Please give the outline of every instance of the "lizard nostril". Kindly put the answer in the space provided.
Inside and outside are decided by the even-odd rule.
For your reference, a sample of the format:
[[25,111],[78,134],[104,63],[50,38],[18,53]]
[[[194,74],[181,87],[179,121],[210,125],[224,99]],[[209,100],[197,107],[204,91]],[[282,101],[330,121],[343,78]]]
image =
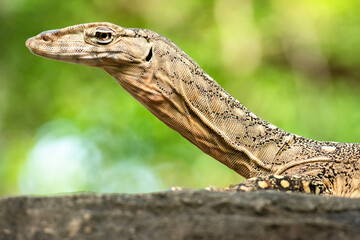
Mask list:
[[40,34],[39,37],[41,40],[46,41],[54,41],[54,36],[58,36],[59,32],[59,30],[48,30],[50,31],[45,31]]
[[43,35],[41,35],[42,40],[47,41],[51,41],[51,37],[49,35],[45,34]]

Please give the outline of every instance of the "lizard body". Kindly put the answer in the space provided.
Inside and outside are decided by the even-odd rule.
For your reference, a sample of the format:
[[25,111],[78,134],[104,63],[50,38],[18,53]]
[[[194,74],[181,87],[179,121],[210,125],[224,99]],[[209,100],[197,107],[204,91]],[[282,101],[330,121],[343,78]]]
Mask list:
[[119,84],[154,115],[203,151],[243,176],[250,179],[229,189],[234,191],[241,190],[274,189],[353,197],[360,197],[360,144],[317,141],[289,133],[256,116],[229,94],[214,80],[200,68],[198,64],[168,39],[150,30],[123,28],[110,23],[90,23],[44,32],[26,41],[26,45],[34,54],[51,59],[96,67],[104,70],[116,79]]

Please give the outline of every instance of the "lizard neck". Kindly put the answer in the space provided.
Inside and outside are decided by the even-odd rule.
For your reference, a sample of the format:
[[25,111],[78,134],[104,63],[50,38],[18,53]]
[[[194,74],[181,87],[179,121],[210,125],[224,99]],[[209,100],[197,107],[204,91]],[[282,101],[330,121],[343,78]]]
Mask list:
[[[261,119],[247,109],[238,101],[224,90],[219,84],[208,75],[188,56],[170,42],[160,42],[161,46],[154,45],[155,58],[153,63],[136,72],[142,72],[141,77],[128,74],[124,78],[124,73],[118,69],[114,70],[104,69],[109,73],[135,98],[141,103],[153,114],[167,125],[178,132],[184,137],[203,151],[237,172],[246,178],[270,173],[272,169],[274,160],[289,133],[278,128]],[[126,67],[123,69],[132,69]]]

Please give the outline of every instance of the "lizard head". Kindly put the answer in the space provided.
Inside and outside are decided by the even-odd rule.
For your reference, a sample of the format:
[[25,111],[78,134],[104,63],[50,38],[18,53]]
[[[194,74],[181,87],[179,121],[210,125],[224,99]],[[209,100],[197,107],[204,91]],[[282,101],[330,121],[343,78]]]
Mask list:
[[[27,40],[26,45],[32,53],[50,59],[95,67],[101,68],[114,77],[121,86],[135,98],[155,114],[160,111],[153,106],[158,106],[158,103],[165,101],[162,91],[173,92],[172,85],[172,81],[168,79],[164,71],[158,71],[160,63],[161,55],[168,55],[172,49],[177,49],[177,47],[169,41],[164,41],[165,38],[156,33],[149,30],[134,28],[125,28],[109,23],[102,22],[100,23],[91,23],[76,25],[56,30],[45,31]],[[172,65],[172,61],[166,61],[162,65],[163,69]],[[156,72],[159,76],[155,82]],[[180,54],[183,51],[177,50]]]
[[61,61],[103,68],[108,68],[114,66],[144,64],[150,61],[152,57],[152,45],[147,36],[147,31],[140,29],[126,29],[110,23],[91,23],[87,24],[77,25],[57,30],[52,30],[43,32],[38,35],[27,40],[26,43],[27,47],[35,54],[43,57]]
[[[150,109],[157,103],[164,101],[162,90],[167,93],[173,93],[175,86],[172,86],[173,81],[166,76],[166,72],[178,71],[174,65],[183,73],[185,68],[181,67],[182,62],[178,59],[169,59],[169,57],[178,54],[184,54],[175,44],[156,33],[150,30],[134,28],[125,28],[109,23],[102,22],[100,23],[91,23],[76,25],[56,30],[45,31],[27,40],[26,44],[32,53],[50,59],[84,65],[101,68],[114,77],[123,88],[139,101]],[[156,112],[159,110],[152,110]]]

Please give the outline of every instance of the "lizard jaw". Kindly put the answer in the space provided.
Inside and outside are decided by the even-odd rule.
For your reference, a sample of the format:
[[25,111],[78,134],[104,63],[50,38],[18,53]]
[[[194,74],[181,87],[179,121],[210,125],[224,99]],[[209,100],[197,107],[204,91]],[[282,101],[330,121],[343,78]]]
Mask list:
[[32,53],[39,56],[54,60],[96,67],[112,67],[121,65],[125,63],[138,64],[146,62],[146,57],[152,46],[143,38],[137,38],[138,43],[132,46],[128,42],[121,43],[122,36],[125,36],[124,41],[126,41],[125,37],[135,33],[129,29],[127,33],[120,27],[107,23],[101,23],[102,27],[108,29],[113,35],[113,41],[108,44],[100,44],[95,41],[94,31],[98,29],[96,24],[82,24],[71,27],[55,30],[46,31],[41,33],[34,37],[30,38],[26,41],[26,45]]
[[80,39],[82,33],[77,33],[79,36],[77,40],[69,42],[65,38],[63,42],[61,39],[56,39],[56,37],[62,30],[52,30],[50,31],[43,32],[34,37],[30,38],[26,41],[26,45],[30,50],[30,51],[36,55],[50,59],[55,60],[73,63],[92,66],[100,66],[101,52],[95,51],[95,49],[90,47],[84,47],[84,41]]

